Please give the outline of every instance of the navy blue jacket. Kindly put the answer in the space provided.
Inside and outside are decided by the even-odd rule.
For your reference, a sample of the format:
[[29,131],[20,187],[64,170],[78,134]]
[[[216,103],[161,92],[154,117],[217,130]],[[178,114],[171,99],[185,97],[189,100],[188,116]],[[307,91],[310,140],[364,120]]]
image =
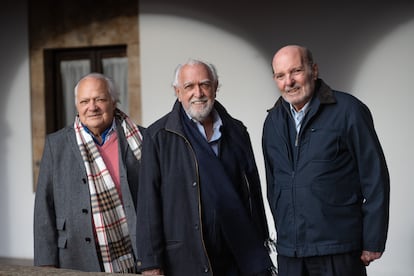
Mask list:
[[[206,251],[203,236],[203,223],[201,219],[202,207],[200,199],[200,178],[198,164],[194,150],[184,133],[180,108],[182,104],[176,101],[172,111],[147,128],[144,139],[141,168],[140,183],[138,194],[137,221],[137,235],[138,265],[141,271],[153,268],[163,268],[166,275],[212,275],[210,261]],[[223,122],[223,135],[229,135],[228,140],[233,141],[233,147],[245,157],[240,164],[240,175],[244,175],[244,182],[240,184],[239,189],[244,205],[249,209],[249,213],[262,238],[263,242],[267,239],[268,233],[258,172],[254,158],[249,136],[245,126],[239,121],[232,118],[220,104],[216,101],[214,106]],[[244,229],[239,229],[237,234],[242,233]]]
[[315,93],[301,127],[300,133],[296,136],[294,120],[291,115],[289,104],[281,96],[269,113],[264,123],[263,136],[263,145],[267,182],[267,194],[276,225],[278,255],[302,257],[342,253],[358,250],[384,252],[387,235],[389,214],[389,176],[384,155],[374,128],[372,116],[368,108],[355,97],[346,93],[331,90],[322,80],[318,79]]

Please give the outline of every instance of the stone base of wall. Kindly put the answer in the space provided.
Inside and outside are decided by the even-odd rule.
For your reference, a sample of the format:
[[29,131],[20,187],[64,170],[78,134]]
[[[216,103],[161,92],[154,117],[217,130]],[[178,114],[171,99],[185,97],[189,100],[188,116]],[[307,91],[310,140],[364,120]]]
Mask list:
[[[107,273],[101,272],[82,272],[74,270],[63,269],[49,268],[36,267],[29,265],[7,264],[3,262],[26,262],[26,260],[6,260],[0,258],[0,275],[4,275],[17,276],[21,275],[30,276],[46,276],[50,275],[50,276],[54,275],[61,276],[97,276],[120,275],[118,274]],[[122,274],[125,275],[138,275],[136,274]]]

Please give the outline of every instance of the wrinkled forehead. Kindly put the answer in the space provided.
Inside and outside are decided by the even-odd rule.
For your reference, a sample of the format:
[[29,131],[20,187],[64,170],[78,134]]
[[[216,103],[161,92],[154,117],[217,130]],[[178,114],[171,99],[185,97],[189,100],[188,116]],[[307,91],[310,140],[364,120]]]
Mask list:
[[80,82],[79,85],[78,92],[78,96],[88,94],[94,94],[109,95],[109,93],[107,85],[105,81],[101,79],[93,78],[86,78]]
[[290,49],[288,49],[282,50],[275,55],[272,63],[273,69],[276,72],[288,70],[299,67],[304,66],[305,60],[303,53],[300,49],[294,48]]
[[179,81],[183,83],[190,81],[199,80],[197,81],[204,80],[209,80],[213,79],[208,69],[205,65],[201,64],[186,64],[188,65],[184,65],[180,73],[179,77]]

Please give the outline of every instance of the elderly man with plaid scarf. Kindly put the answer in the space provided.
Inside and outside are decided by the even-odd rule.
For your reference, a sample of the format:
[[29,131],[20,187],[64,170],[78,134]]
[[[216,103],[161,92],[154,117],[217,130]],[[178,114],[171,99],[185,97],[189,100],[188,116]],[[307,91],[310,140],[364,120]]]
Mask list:
[[48,266],[85,271],[127,273],[136,273],[135,261],[136,257],[135,239],[136,217],[135,211],[142,141],[141,128],[132,122],[129,117],[116,107],[118,96],[112,80],[102,74],[92,73],[82,78],[75,87],[75,102],[78,113],[73,124],[47,136],[41,163],[35,200],[34,223],[34,265],[39,266]]

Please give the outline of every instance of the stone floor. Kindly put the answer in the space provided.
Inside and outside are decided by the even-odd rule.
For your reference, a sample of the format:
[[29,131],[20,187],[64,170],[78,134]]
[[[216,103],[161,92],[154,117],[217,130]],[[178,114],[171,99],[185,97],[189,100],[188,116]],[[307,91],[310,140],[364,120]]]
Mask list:
[[0,257],[0,265],[4,265],[8,264],[11,265],[15,265],[32,266],[33,264],[33,260],[31,259],[26,259],[8,258]]
[[[0,275],[11,276],[18,276],[22,275],[35,276],[50,276],[54,275],[61,276],[96,276],[111,275],[110,273],[96,272],[83,272],[72,270],[63,269],[49,268],[45,268],[30,266],[18,265],[0,264]],[[124,274],[127,275],[133,275],[131,274]]]
[[[0,276],[21,276],[25,275],[30,276],[50,276],[54,275],[61,276],[101,276],[116,275],[111,273],[97,272],[82,272],[74,270],[62,269],[37,267],[33,266],[33,260],[27,259],[0,258]],[[122,274],[125,275],[134,275],[132,274]]]

